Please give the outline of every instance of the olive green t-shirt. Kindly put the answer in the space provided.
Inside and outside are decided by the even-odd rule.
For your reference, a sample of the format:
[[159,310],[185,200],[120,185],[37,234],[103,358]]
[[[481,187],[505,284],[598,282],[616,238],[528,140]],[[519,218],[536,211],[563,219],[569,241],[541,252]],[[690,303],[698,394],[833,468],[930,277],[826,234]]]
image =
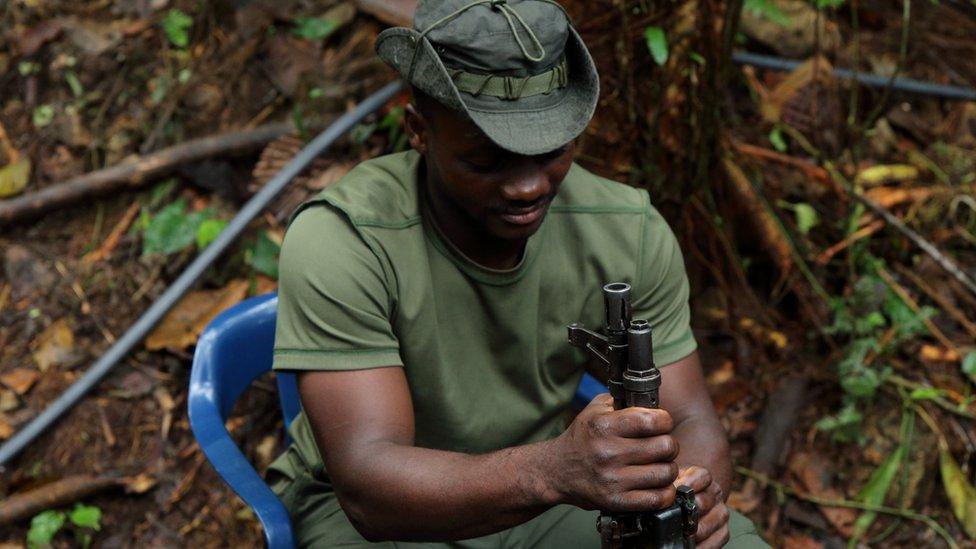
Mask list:
[[[688,281],[676,238],[645,192],[597,176],[573,164],[537,233],[529,239],[519,264],[510,270],[493,270],[476,264],[451,245],[431,221],[418,186],[418,171],[423,157],[412,151],[365,161],[299,209],[285,236],[280,259],[279,303],[274,358],[274,370],[353,370],[393,366],[403,367],[414,406],[417,446],[469,453],[482,453],[554,437],[565,428],[568,408],[585,368],[585,355],[567,343],[567,324],[580,321],[592,329],[602,329],[604,312],[601,288],[607,282],[631,283],[634,318],[646,318],[653,327],[655,362],[664,366],[687,356],[697,347],[689,326]],[[302,472],[327,479],[305,415],[301,413],[290,428],[295,442],[272,468],[291,479]]]

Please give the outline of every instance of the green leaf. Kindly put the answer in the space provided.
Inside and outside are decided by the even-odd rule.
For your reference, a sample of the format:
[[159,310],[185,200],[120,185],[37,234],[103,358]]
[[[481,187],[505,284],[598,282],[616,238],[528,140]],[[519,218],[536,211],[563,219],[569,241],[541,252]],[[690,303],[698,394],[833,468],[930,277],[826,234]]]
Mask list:
[[193,24],[193,19],[182,11],[174,8],[169,11],[162,21],[161,25],[166,36],[173,45],[179,48],[186,48],[189,43],[189,31]]
[[841,442],[852,442],[858,440],[861,435],[861,431],[860,427],[863,416],[853,404],[848,404],[835,415],[822,418],[815,425],[816,429],[831,433],[831,438],[836,441]]
[[251,248],[245,255],[246,262],[254,269],[260,273],[273,278],[277,279],[278,273],[278,257],[280,250],[280,246],[268,237],[265,232],[261,232]]
[[28,546],[32,549],[43,546],[49,545],[57,533],[63,526],[66,519],[65,513],[59,511],[47,510],[33,517],[30,527],[27,534],[27,540]]
[[179,199],[161,210],[150,221],[144,233],[143,250],[143,256],[155,253],[170,254],[178,252],[186,248],[195,242],[200,225],[211,216],[210,210],[205,210],[186,214],[186,207],[184,199]]
[[196,238],[196,244],[199,249],[203,249],[217,238],[217,237],[227,225],[227,221],[216,219],[207,219],[201,223],[197,231]]
[[88,506],[80,504],[76,505],[69,515],[70,521],[77,526],[85,528],[89,528],[97,531],[100,530],[100,524],[102,513],[101,508],[94,506]]
[[815,209],[807,203],[796,203],[794,211],[798,228],[801,233],[806,234],[814,227],[819,224],[819,217]]
[[952,456],[946,448],[940,446],[940,469],[944,487],[951,503],[953,512],[968,536],[976,541],[976,489],[967,479]]
[[961,368],[962,372],[969,376],[972,381],[976,384],[976,351],[971,351],[965,355],[961,363]]
[[291,32],[298,37],[309,40],[322,40],[328,37],[340,27],[340,23],[330,19],[310,17],[297,17],[295,20],[295,26]]
[[786,151],[788,147],[783,137],[781,127],[778,125],[773,128],[768,137],[775,150],[781,153]]
[[26,186],[29,180],[31,171],[31,161],[26,155],[22,155],[17,161],[0,168],[0,199],[5,198],[19,194]]
[[912,391],[909,396],[913,401],[928,400],[934,400],[942,397],[946,393],[943,390],[930,387],[920,387]]
[[668,42],[665,32],[661,27],[655,26],[650,26],[645,29],[644,36],[647,46],[656,64],[664,66],[668,59]]
[[[871,506],[881,506],[883,503],[904,455],[905,447],[900,445],[872,474],[857,496],[860,501]],[[876,517],[876,512],[866,511],[855,521],[852,539],[859,539],[866,533]]]
[[32,121],[35,127],[42,128],[50,125],[54,118],[55,114],[54,107],[48,104],[42,104],[35,107],[32,113]]

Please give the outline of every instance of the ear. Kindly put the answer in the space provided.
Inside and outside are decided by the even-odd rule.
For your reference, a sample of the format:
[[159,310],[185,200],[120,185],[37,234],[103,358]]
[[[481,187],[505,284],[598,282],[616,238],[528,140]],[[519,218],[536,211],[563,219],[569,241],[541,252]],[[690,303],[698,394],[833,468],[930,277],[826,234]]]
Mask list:
[[422,155],[426,154],[427,150],[427,143],[429,136],[429,123],[418,110],[414,104],[410,103],[405,107],[404,128],[409,142],[412,148]]

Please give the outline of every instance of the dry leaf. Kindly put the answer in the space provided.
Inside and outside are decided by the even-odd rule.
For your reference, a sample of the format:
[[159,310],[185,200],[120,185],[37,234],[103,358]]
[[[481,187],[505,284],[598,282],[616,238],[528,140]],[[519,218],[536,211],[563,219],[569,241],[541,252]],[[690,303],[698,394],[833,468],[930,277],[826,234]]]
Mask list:
[[776,123],[781,121],[784,110],[788,104],[804,90],[808,89],[816,83],[818,79],[829,78],[832,68],[829,62],[823,57],[811,59],[801,64],[775,87],[769,93],[765,101],[760,106],[762,116],[767,122]]
[[132,494],[142,494],[153,488],[157,482],[155,478],[147,474],[141,474],[134,477],[126,478],[124,482],[126,492]]
[[184,350],[194,345],[207,324],[221,312],[242,300],[247,294],[249,284],[247,280],[235,279],[222,289],[205,291],[195,291],[184,297],[164,318],[160,324],[146,339],[146,347],[150,350],[172,349],[177,350]]
[[260,442],[255,449],[256,457],[256,463],[262,471],[265,468],[271,463],[275,456],[275,452],[277,443],[277,436],[273,435],[267,435]]
[[976,540],[976,488],[969,482],[948,450],[940,447],[940,469],[944,487],[952,505],[953,512],[961,524],[966,533],[971,539]]
[[25,394],[34,384],[38,380],[39,376],[38,372],[32,369],[18,368],[0,376],[0,383],[13,390],[16,394],[21,395]]
[[939,346],[928,344],[923,344],[919,352],[919,358],[926,362],[958,362],[960,359],[959,353],[954,350]]
[[898,164],[891,165],[879,165],[866,168],[856,175],[856,182],[865,186],[873,186],[892,181],[902,182],[916,180],[919,176],[919,171],[915,166]]
[[38,349],[33,355],[40,371],[45,372],[52,366],[63,364],[72,358],[74,347],[74,335],[64,319],[59,319],[46,329],[34,342],[34,347]]
[[787,535],[783,541],[783,549],[820,549],[824,547],[823,543],[805,535]]
[[885,208],[890,209],[896,206],[907,203],[912,203],[927,199],[934,193],[933,189],[928,187],[905,188],[877,187],[864,192],[864,196],[872,200]]
[[14,429],[12,425],[0,414],[0,440],[5,440],[10,438],[14,433]]
[[0,413],[13,410],[19,407],[20,403],[15,393],[9,390],[0,390]]
[[25,156],[21,156],[20,158],[5,166],[0,169],[0,199],[10,197],[19,194],[26,186],[29,180],[31,171],[31,164],[30,159]]
[[733,379],[735,373],[734,369],[734,365],[732,361],[727,359],[723,363],[719,368],[709,373],[706,380],[709,387],[717,387]]
[[[831,463],[826,457],[801,452],[794,455],[790,461],[789,468],[793,475],[799,480],[805,491],[816,497],[831,500],[841,500],[845,499],[841,492],[829,485],[828,480],[829,476],[824,464]],[[821,513],[839,533],[846,537],[850,537],[853,532],[853,525],[859,515],[857,510],[846,508],[817,506]]]

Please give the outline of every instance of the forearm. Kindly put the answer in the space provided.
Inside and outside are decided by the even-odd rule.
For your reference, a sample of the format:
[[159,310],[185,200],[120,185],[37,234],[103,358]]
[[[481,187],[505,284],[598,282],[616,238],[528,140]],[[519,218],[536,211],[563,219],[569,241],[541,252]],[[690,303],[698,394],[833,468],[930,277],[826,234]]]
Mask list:
[[356,469],[355,479],[336,479],[337,495],[345,511],[359,532],[372,541],[383,540],[440,541],[464,539],[494,533],[525,522],[557,503],[557,497],[546,483],[547,461],[550,457],[546,442],[509,448],[483,455],[470,455],[415,447],[386,442],[376,442],[356,453],[366,457]]
[[726,432],[714,414],[702,414],[698,416],[688,417],[676,425],[672,434],[679,443],[680,451],[676,460],[681,468],[695,465],[706,468],[723,489],[723,498],[727,498],[729,489],[731,485],[732,471]]

